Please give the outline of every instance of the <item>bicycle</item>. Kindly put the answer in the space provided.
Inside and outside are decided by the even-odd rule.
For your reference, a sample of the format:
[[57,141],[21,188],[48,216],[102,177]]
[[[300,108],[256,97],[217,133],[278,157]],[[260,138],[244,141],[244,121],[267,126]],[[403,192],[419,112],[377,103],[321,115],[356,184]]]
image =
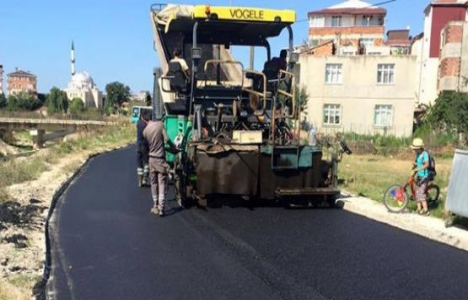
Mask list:
[[[408,206],[410,201],[415,201],[415,195],[416,191],[415,186],[415,178],[412,174],[404,185],[394,184],[390,185],[386,190],[383,195],[383,202],[385,206],[389,212],[398,213],[404,211],[407,206]],[[440,191],[440,187],[431,181],[427,184],[425,192],[426,194],[426,199],[428,207],[435,207],[437,203],[439,197]]]

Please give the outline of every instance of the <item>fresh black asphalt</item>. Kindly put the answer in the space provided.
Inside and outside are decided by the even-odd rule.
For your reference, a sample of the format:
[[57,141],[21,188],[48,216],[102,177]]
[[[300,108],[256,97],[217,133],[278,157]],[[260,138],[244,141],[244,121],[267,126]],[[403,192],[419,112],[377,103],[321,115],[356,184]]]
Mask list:
[[48,284],[49,299],[250,299],[413,299],[468,299],[468,253],[339,209],[284,209],[280,207],[262,207],[226,206],[204,210],[193,208],[185,210],[178,207],[176,201],[170,201],[168,214],[163,218],[150,214],[151,200],[149,188],[137,188],[136,175],[135,148],[131,147],[94,158],[67,191],[57,205],[51,225],[52,275]]

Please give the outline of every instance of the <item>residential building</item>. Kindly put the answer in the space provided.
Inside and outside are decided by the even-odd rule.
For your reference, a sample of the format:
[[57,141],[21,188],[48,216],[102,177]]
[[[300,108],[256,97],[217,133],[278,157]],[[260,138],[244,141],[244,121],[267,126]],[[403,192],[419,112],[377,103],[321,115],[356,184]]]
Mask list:
[[1,94],[5,93],[3,91],[3,65],[0,65],[0,94]]
[[441,45],[438,80],[438,87],[439,91],[459,91],[467,93],[468,91],[468,22],[456,21],[451,21],[443,29],[441,35]]
[[389,30],[387,33],[387,38],[384,45],[390,48],[390,54],[394,55],[403,54],[410,54],[411,46],[411,38],[409,34],[409,29],[401,29],[397,30]]
[[7,95],[16,94],[22,92],[27,92],[37,97],[37,77],[33,74],[16,68],[14,72],[7,74]]
[[[416,93],[419,103],[424,104],[429,104],[434,102],[438,95],[439,91],[438,81],[439,71],[439,59],[441,56],[441,31],[450,21],[466,21],[468,0],[434,0],[425,8],[424,31],[424,36],[420,39],[416,40],[413,44],[411,52],[421,57],[418,68],[417,74],[419,75],[418,81],[418,89]],[[447,49],[444,55],[447,55]]]
[[299,59],[300,71],[300,85],[305,87],[308,97],[307,118],[310,123],[324,133],[345,132],[352,132],[360,134],[386,134],[398,136],[408,136],[412,135],[415,100],[414,94],[415,78],[414,73],[410,71],[416,69],[416,57],[408,55],[395,55],[377,56],[371,55],[349,56],[327,56],[301,55]]
[[142,102],[146,101],[146,93],[148,92],[144,91],[140,91],[135,93],[129,97],[134,101],[138,101]]
[[308,121],[322,132],[330,134],[336,132],[352,132],[360,134],[386,134],[398,136],[410,136],[413,131],[413,123],[415,107],[415,93],[416,77],[414,73],[418,56],[410,55],[411,41],[408,28],[388,31],[385,38],[385,25],[386,9],[358,0],[350,0],[340,4],[309,13],[309,41],[311,47],[298,49],[301,54],[299,60],[299,83],[305,88],[309,98],[307,115]]
[[84,103],[85,107],[89,107],[100,108],[103,106],[103,94],[97,87],[89,73],[85,71],[79,72],[75,72],[75,53],[74,44],[72,41],[70,57],[71,67],[71,80],[65,90],[67,96],[70,101],[76,98],[80,98]]
[[[369,53],[373,52],[375,47],[381,47],[384,43],[384,27],[386,12],[387,10],[359,0],[349,0],[344,2],[321,10],[313,11],[308,13],[309,25],[309,43],[311,47],[316,49],[314,55],[329,55],[333,54],[350,55]],[[332,54],[316,48],[325,45],[330,46],[330,41],[333,41]]]

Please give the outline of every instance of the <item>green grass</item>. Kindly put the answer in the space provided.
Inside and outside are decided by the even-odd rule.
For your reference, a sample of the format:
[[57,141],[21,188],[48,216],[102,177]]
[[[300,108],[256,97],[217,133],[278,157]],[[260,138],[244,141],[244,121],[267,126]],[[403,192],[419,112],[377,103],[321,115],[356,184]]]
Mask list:
[[[355,194],[370,198],[381,203],[383,194],[389,185],[394,184],[404,184],[408,179],[412,163],[412,157],[405,158],[401,158],[373,155],[359,155],[353,154],[349,156],[345,156],[339,166],[339,178],[343,179],[344,183],[341,188]],[[444,202],[446,198],[446,194],[452,162],[452,158],[444,158],[437,158],[437,168],[438,174],[434,182],[440,187],[439,205],[432,210],[431,214],[436,217],[442,218],[444,211]],[[410,201],[409,209],[416,209],[416,205],[414,201]]]
[[11,185],[33,180],[39,177],[41,173],[47,170],[49,165],[57,163],[59,159],[68,156],[72,156],[76,153],[83,151],[100,151],[133,142],[136,134],[135,127],[126,120],[117,121],[117,125],[107,127],[97,130],[83,133],[83,135],[75,139],[65,142],[55,143],[43,154],[39,155],[35,155],[31,158],[20,158],[8,161],[0,161],[0,202],[6,201],[9,197],[5,187]]
[[0,174],[0,188],[2,188],[13,184],[20,183],[31,180],[36,178],[43,172],[47,170],[47,167],[43,160],[33,159],[24,159],[20,160],[18,159],[1,163]]

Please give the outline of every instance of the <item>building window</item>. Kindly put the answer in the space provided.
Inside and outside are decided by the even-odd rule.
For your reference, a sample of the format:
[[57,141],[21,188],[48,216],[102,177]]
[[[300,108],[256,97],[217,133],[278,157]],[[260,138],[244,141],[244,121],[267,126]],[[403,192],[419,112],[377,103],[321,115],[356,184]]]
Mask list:
[[349,50],[342,50],[342,55],[348,56],[355,55],[355,51]]
[[341,27],[342,25],[342,17],[340,16],[332,16],[331,22],[331,26],[334,27]]
[[342,82],[342,64],[326,64],[326,72],[325,77],[326,75],[325,82],[328,84],[341,84]]
[[324,125],[340,125],[341,123],[341,105],[337,104],[325,104],[324,107],[323,117],[323,121]]
[[374,117],[374,126],[383,127],[391,127],[393,124],[393,109],[392,105],[377,105],[375,106]]
[[361,38],[360,40],[360,44],[361,46],[366,48],[374,46],[374,39],[370,38]]
[[324,17],[322,16],[313,16],[309,18],[309,27],[314,28],[320,27],[324,27]]
[[393,84],[394,82],[394,64],[378,64],[378,68],[377,81],[378,84]]

